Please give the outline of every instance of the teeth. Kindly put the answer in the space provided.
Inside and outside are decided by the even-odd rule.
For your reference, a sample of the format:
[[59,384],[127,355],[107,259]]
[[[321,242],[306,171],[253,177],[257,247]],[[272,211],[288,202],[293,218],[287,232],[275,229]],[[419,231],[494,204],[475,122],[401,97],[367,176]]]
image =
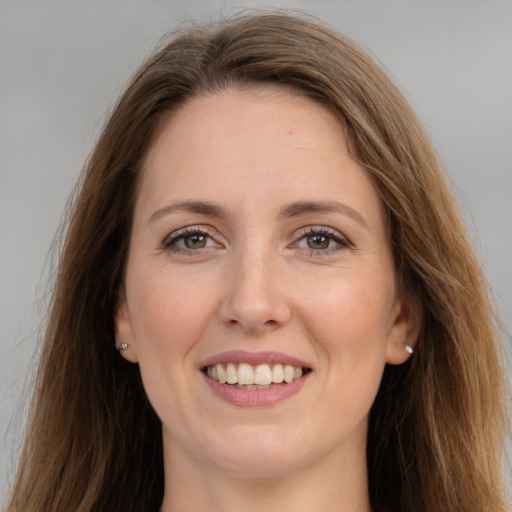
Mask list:
[[217,371],[218,379],[220,383],[226,383],[227,379],[226,374],[226,372],[221,364],[217,364],[216,367]]
[[290,383],[302,377],[303,373],[303,368],[290,365],[277,364],[273,365],[265,364],[254,366],[244,363],[240,363],[237,367],[234,363],[218,364],[207,367],[206,372],[209,377],[222,383],[226,383],[249,389],[264,389],[272,384],[279,384],[283,382]]
[[272,381],[275,383],[279,383],[283,382],[284,379],[284,375],[283,366],[279,364],[278,365],[274,365],[272,369]]
[[267,364],[257,365],[254,371],[254,384],[259,385],[270,385],[272,382],[272,373],[269,365]]
[[238,373],[233,363],[229,363],[227,364],[226,373],[226,382],[229,384],[237,384],[238,382]]
[[254,371],[252,366],[248,364],[240,364],[238,368],[238,384],[245,385],[250,385],[254,384]]

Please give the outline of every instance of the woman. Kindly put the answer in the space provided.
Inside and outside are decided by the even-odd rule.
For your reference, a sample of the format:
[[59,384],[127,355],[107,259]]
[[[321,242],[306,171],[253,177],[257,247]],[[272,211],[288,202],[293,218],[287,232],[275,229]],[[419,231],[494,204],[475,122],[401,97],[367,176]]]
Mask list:
[[182,33],[151,57],[134,77],[113,112],[87,166],[73,210],[56,283],[26,443],[8,510],[162,510],[246,510],[445,511],[505,510],[502,459],[505,426],[504,383],[493,316],[484,279],[473,254],[459,214],[426,137],[408,105],[384,74],[353,44],[319,24],[289,16],[266,14],[239,18],[219,28],[200,27]]

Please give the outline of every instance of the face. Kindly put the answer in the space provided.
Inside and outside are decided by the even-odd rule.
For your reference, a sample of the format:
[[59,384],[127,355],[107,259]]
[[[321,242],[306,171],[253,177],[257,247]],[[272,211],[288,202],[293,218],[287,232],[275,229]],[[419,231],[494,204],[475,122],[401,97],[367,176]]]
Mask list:
[[162,422],[165,454],[172,460],[239,474],[278,474],[325,461],[364,457],[368,412],[376,396],[385,363],[400,364],[408,358],[404,343],[414,344],[416,330],[410,305],[397,288],[389,240],[378,196],[364,169],[348,155],[343,130],[334,115],[309,99],[274,90],[230,91],[190,100],[166,122],[147,156],[135,209],[125,283],[115,317],[116,340],[130,345],[122,356],[139,364],[145,390]]

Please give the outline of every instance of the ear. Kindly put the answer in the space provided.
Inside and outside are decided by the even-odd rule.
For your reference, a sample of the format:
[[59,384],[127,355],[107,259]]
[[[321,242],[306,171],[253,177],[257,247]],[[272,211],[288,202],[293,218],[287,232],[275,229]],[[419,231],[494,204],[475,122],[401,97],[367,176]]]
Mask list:
[[137,348],[133,331],[130,313],[128,306],[124,287],[119,292],[118,302],[117,303],[114,316],[114,327],[116,346],[117,348],[123,343],[127,344],[127,348],[120,351],[121,356],[127,360],[134,363],[138,362]]
[[418,296],[410,290],[403,290],[395,306],[393,317],[393,323],[389,332],[386,350],[386,363],[396,365],[401,364],[408,360],[411,355],[406,348],[406,345],[414,350],[423,324],[423,310],[421,302]]

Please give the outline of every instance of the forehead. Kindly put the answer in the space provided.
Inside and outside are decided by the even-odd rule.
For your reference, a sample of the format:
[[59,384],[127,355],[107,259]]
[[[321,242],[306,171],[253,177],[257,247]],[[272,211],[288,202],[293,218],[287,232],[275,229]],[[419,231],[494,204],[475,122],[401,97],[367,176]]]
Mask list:
[[339,200],[341,195],[361,204],[365,211],[371,203],[378,208],[378,198],[364,168],[355,162],[349,155],[341,122],[335,115],[322,105],[304,96],[294,95],[276,88],[244,90],[229,90],[189,100],[165,120],[145,159],[138,203],[151,203],[155,206],[172,200],[199,199],[223,201],[255,207],[259,204],[268,204],[271,198],[281,202],[285,199],[296,200]]
[[[212,143],[231,146],[229,156],[233,156],[237,146],[241,153],[246,152],[248,139],[244,136],[249,133],[253,145],[270,148],[284,142],[283,136],[288,136],[288,142],[294,143],[298,149],[316,144],[312,137],[313,131],[317,131],[317,135],[324,139],[324,147],[331,142],[338,150],[346,148],[344,131],[340,120],[324,106],[308,97],[278,86],[250,86],[242,89],[232,88],[190,98],[169,114],[161,123],[146,156],[144,167],[151,166],[173,141],[181,143],[173,148],[175,152],[200,158],[204,150],[213,151]],[[191,147],[203,149],[199,154],[189,154]]]

